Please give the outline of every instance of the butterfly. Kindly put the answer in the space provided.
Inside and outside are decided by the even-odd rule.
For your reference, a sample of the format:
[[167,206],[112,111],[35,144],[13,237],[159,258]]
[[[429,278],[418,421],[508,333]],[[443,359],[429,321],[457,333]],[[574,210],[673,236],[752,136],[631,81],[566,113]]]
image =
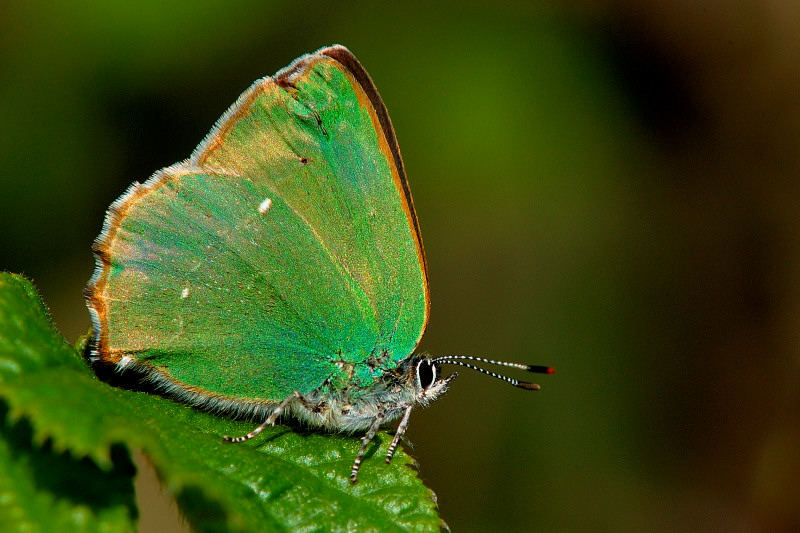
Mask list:
[[336,45],[301,57],[274,75],[256,81],[221,118],[187,160],[156,172],[148,181],[134,184],[108,209],[102,233],[95,242],[96,270],[84,293],[93,323],[87,358],[95,365],[109,365],[119,371],[134,369],[159,393],[213,413],[257,419],[262,423],[245,436],[224,439],[229,442],[248,441],[284,415],[325,431],[365,432],[349,476],[354,483],[367,446],[382,424],[401,419],[385,459],[388,464],[407,427],[413,406],[428,404],[445,392],[457,373],[442,377],[442,365],[457,365],[482,372],[529,391],[540,387],[475,366],[476,362],[541,373],[553,373],[546,367],[456,355],[433,357],[414,353],[426,327],[430,306],[427,267],[419,226],[395,134],[385,107],[367,72],[346,48]]

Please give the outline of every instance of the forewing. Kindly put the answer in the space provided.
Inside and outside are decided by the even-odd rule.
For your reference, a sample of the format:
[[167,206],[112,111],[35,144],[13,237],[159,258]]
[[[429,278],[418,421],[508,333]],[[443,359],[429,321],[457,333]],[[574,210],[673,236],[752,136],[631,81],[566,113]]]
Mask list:
[[95,245],[100,264],[89,289],[89,304],[94,316],[97,356],[118,363],[125,356],[154,364],[171,379],[224,396],[273,400],[314,389],[348,362],[358,363],[387,354],[373,375],[372,366],[362,365],[355,378],[367,382],[414,350],[427,320],[426,272],[414,214],[389,119],[367,75],[345,48],[336,47],[302,58],[273,78],[262,79],[245,92],[188,161],[160,172],[143,185],[134,187],[112,206],[104,233]]

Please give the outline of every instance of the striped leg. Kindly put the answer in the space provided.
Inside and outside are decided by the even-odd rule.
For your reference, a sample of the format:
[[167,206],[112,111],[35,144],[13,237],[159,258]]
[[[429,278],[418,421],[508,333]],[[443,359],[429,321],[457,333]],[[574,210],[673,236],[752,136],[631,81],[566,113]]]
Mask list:
[[264,422],[246,435],[238,437],[234,437],[224,436],[223,439],[225,442],[238,443],[249,440],[261,433],[266,427],[274,425],[276,420],[283,412],[290,402],[296,399],[301,398],[301,394],[297,391],[296,391],[281,402]]
[[379,412],[366,434],[362,439],[362,445],[354,461],[351,471],[350,479],[352,483],[357,483],[357,475],[365,452],[368,445],[374,437],[376,433],[385,420],[385,415],[383,412]]
[[405,411],[402,419],[398,426],[394,437],[389,447],[386,458],[386,463],[389,464],[394,454],[396,448],[400,440],[406,431],[408,425],[412,407],[409,403]]

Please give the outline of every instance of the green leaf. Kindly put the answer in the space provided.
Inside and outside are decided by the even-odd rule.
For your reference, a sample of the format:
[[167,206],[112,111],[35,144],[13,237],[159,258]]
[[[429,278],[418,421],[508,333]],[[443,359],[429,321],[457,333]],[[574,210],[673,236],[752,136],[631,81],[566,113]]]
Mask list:
[[[118,476],[129,466],[129,458],[116,444],[142,449],[151,460],[163,482],[176,499],[188,521],[197,531],[268,531],[323,530],[438,531],[443,525],[436,512],[435,495],[420,482],[413,467],[414,461],[400,449],[389,466],[382,461],[391,437],[382,431],[372,446],[359,474],[359,484],[350,485],[348,472],[361,442],[356,438],[316,433],[303,433],[284,427],[271,428],[252,441],[236,445],[221,443],[222,435],[243,434],[253,428],[253,423],[232,421],[204,413],[154,395],[115,388],[99,381],[84,365],[78,352],[57,333],[31,284],[19,276],[0,273],[0,396],[8,407],[8,417],[13,420],[24,419],[30,426],[30,437],[20,444],[17,429],[3,434],[3,446],[29,445],[30,464],[40,462],[42,454],[62,458],[54,464],[53,479],[80,465],[91,464],[95,473],[76,477],[95,487],[106,487]],[[118,489],[118,497],[109,498],[107,489],[94,501],[90,491],[83,502],[58,502],[66,516],[91,506],[91,513],[83,511],[86,521],[118,520],[105,529],[112,531],[129,530],[135,514],[123,489]],[[39,502],[26,493],[32,469],[9,462],[8,479],[25,478],[18,483],[0,485],[0,520],[6,490],[14,498]],[[42,524],[43,531],[74,530],[65,522]],[[31,502],[28,520],[43,516]],[[4,457],[0,451],[0,469],[5,467]],[[27,522],[11,522],[22,528]],[[51,503],[56,496],[45,494]]]
[[[89,459],[78,459],[65,452],[57,453],[50,444],[36,446],[31,443],[31,428],[26,419],[16,423],[0,425],[0,523],[5,531],[47,532],[56,531],[90,532],[134,531],[136,514],[133,478],[135,469],[125,448],[117,446],[112,449],[112,467],[106,472]],[[7,407],[0,401],[0,420],[6,418]]]

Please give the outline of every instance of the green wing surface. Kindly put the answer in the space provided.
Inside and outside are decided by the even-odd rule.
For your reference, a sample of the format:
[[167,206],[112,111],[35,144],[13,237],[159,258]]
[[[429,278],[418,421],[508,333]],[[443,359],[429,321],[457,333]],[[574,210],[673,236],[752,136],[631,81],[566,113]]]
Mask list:
[[307,394],[328,379],[367,385],[414,351],[428,319],[427,273],[417,222],[391,123],[374,85],[356,59],[344,47],[334,46],[303,57],[271,78],[259,80],[239,98],[187,161],[160,171],[144,184],[134,184],[109,210],[104,229],[94,246],[98,265],[86,293],[94,328],[94,357],[114,363],[146,363],[177,384],[215,395],[261,401],[281,400],[296,390]]

